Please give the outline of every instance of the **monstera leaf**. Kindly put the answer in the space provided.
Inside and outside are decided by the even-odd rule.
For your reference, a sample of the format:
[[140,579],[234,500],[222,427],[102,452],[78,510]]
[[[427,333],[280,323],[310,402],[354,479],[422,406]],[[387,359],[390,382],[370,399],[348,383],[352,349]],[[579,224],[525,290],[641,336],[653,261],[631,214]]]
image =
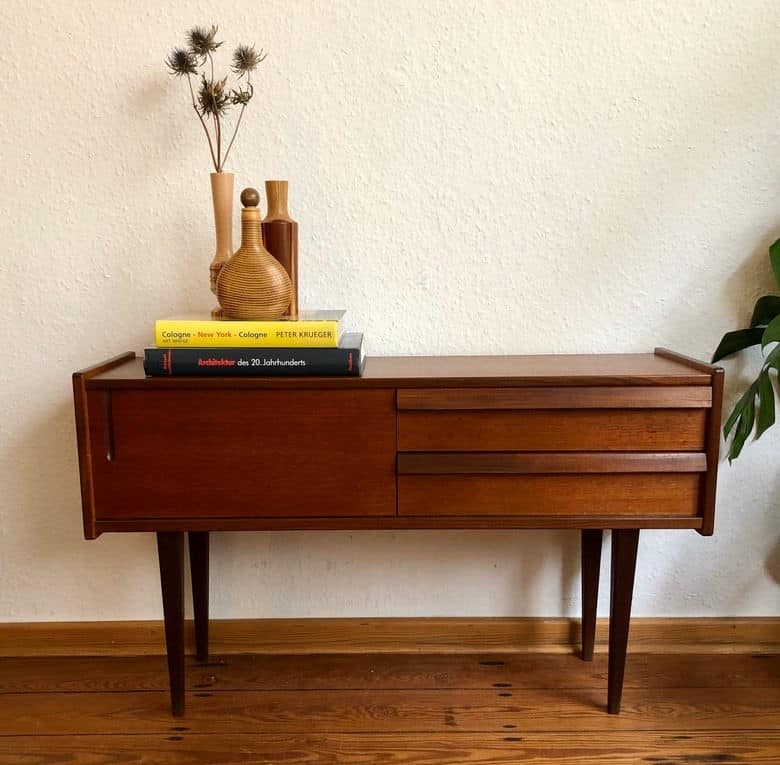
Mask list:
[[[756,440],[775,422],[775,388],[777,372],[780,367],[780,296],[766,295],[756,300],[749,328],[726,332],[713,355],[713,363],[751,346],[760,345],[766,355],[758,376],[741,395],[724,425],[724,438],[731,438],[728,453],[729,463],[737,458],[754,428]],[[769,247],[769,258],[776,281],[780,289],[780,238]]]

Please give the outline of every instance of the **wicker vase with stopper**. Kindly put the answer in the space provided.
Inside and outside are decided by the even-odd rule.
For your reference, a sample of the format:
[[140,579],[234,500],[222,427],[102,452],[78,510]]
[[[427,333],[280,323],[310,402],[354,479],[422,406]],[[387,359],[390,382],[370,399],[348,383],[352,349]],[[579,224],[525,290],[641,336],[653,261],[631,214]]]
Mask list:
[[216,292],[223,314],[223,318],[237,320],[276,320],[282,317],[289,307],[291,298],[291,282],[286,270],[264,247],[261,230],[260,212],[257,207],[261,196],[255,189],[247,188],[241,194],[242,241],[240,247],[233,256],[221,269],[217,277]]

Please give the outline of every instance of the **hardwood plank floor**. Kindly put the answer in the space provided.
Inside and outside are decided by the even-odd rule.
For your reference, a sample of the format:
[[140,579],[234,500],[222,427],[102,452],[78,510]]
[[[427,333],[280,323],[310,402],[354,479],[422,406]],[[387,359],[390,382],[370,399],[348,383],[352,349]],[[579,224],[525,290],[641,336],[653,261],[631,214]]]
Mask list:
[[597,655],[592,664],[562,654],[385,654],[231,655],[200,665],[188,658],[187,715],[174,720],[168,712],[167,675],[163,656],[0,658],[0,764],[62,763],[155,765],[256,763],[294,765],[298,763],[407,764],[435,765],[504,763],[690,765],[741,764],[780,765],[780,654],[634,654],[629,657],[622,715],[606,715],[606,657]]

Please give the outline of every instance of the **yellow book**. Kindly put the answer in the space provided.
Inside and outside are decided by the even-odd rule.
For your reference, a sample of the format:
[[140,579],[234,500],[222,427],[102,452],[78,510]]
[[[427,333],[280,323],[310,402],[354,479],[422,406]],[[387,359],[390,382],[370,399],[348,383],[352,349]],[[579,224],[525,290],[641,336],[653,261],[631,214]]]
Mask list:
[[158,347],[332,347],[338,347],[342,329],[343,310],[328,311],[302,311],[297,320],[255,321],[214,320],[197,314],[157,320],[155,324],[155,342]]

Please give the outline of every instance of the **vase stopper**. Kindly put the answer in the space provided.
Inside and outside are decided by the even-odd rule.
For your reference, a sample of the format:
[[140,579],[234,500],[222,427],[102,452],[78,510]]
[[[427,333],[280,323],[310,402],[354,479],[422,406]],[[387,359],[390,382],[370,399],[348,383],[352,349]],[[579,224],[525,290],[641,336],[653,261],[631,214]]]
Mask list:
[[241,191],[240,200],[243,206],[250,208],[259,206],[260,194],[256,189],[249,187]]

